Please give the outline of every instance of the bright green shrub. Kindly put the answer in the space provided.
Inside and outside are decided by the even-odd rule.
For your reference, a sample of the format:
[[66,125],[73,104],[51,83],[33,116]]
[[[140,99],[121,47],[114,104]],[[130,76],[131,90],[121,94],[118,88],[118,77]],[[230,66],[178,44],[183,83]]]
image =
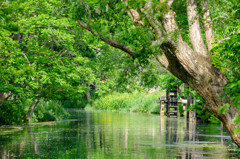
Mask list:
[[130,93],[116,93],[117,92],[101,97],[98,99],[94,101],[92,106],[94,109],[107,110],[125,110],[133,112],[144,112],[155,113],[159,113],[160,109],[160,106],[156,101],[160,95],[159,96],[159,92],[149,93],[138,92]]

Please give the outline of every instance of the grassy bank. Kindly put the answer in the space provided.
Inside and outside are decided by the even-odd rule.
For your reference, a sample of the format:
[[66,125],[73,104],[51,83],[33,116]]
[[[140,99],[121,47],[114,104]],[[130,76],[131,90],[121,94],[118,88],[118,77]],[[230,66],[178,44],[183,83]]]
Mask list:
[[108,110],[128,111],[135,112],[140,112],[155,113],[159,113],[160,109],[160,107],[158,103],[156,103],[156,101],[160,95],[163,95],[163,92],[155,91],[157,92],[149,93],[140,92],[128,93],[114,93],[101,97],[100,98],[95,100],[91,106],[87,106],[86,109]]

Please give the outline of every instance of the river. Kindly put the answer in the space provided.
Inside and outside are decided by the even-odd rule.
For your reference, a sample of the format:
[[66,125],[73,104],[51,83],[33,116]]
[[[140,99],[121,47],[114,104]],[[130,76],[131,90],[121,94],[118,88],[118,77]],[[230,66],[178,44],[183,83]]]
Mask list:
[[237,158],[238,155],[237,150],[226,131],[221,132],[220,124],[200,124],[188,123],[185,118],[174,118],[160,117],[159,115],[132,113],[109,112],[99,111],[89,111],[75,110],[71,112],[76,116],[76,120],[72,120],[57,122],[51,122],[31,124],[29,126],[0,128],[0,158],[25,158],[29,159],[34,158],[67,158],[71,159],[75,158],[102,159],[126,159],[176,158],[192,159],[197,158]]

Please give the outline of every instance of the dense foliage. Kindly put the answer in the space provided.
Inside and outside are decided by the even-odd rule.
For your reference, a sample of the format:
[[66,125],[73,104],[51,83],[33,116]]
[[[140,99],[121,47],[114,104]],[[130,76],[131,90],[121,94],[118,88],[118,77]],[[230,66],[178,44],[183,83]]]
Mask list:
[[[26,114],[30,106],[34,104],[35,100],[59,100],[66,108],[80,103],[79,107],[83,107],[88,103],[86,94],[90,92],[93,99],[106,94],[113,90],[124,92],[125,91],[131,92],[137,89],[141,90],[145,88],[154,86],[159,79],[159,73],[161,70],[157,64],[152,62],[148,65],[138,62],[132,63],[131,58],[117,50],[110,48],[87,32],[82,30],[78,25],[76,19],[80,17],[84,19],[83,7],[80,2],[69,3],[62,1],[35,1],[16,0],[12,1],[4,1],[0,3],[0,66],[0,72],[1,76],[0,83],[0,93],[1,97],[0,104],[1,111],[0,114],[1,124],[17,124],[26,122]],[[37,107],[36,117],[39,111]],[[6,114],[10,116],[8,120]],[[80,8],[81,12],[77,12]],[[15,117],[10,119],[13,115]],[[43,119],[38,118],[39,121]]]
[[[137,111],[146,112],[158,112],[156,103],[157,94],[151,95],[131,93],[136,90],[141,91],[151,87],[160,86],[164,89],[171,86],[183,84],[180,80],[165,72],[154,59],[154,54],[160,54],[155,45],[150,42],[156,38],[153,28],[139,24],[147,22],[147,18],[141,15],[137,21],[132,20],[126,12],[130,8],[142,9],[146,2],[129,0],[127,5],[118,1],[85,0],[83,4],[82,0],[48,0],[29,1],[23,0],[12,0],[0,2],[0,101],[0,124],[17,124],[26,122],[26,113],[35,100],[57,102],[53,104],[47,104],[46,109],[41,102],[33,115],[34,121],[57,120],[59,115],[52,114],[48,110],[55,110],[59,112],[65,112],[58,107],[83,107],[94,99],[99,98],[93,104],[93,108]],[[213,63],[217,68],[222,70],[228,79],[223,96],[230,96],[232,104],[240,110],[240,81],[240,55],[239,50],[240,42],[239,0],[230,1],[218,0],[217,3],[209,1],[215,32],[216,41],[211,52]],[[187,30],[188,26],[185,1],[181,0],[174,3],[173,8],[177,14],[176,19],[180,27],[183,39],[188,39],[189,34]],[[122,52],[107,45],[99,39],[103,37],[116,40],[135,50],[136,54],[134,58]],[[96,36],[78,26],[78,20],[82,20],[100,34]],[[212,117],[197,102],[195,107],[202,119],[207,120]],[[154,5],[163,12],[155,14],[161,19],[168,7],[154,0]],[[205,103],[193,90],[182,92],[182,96],[191,95],[202,103]],[[220,109],[221,113],[226,112],[230,104],[226,104]],[[240,118],[238,115],[233,122],[240,123]],[[62,118],[69,117],[65,113]],[[218,24],[224,24],[224,28]],[[90,95],[91,99],[87,99]]]
[[[52,99],[59,100],[71,98],[78,98],[82,96],[88,88],[87,89],[87,84],[93,82],[94,76],[91,69],[88,66],[90,61],[81,55],[76,44],[80,37],[75,36],[73,28],[74,23],[67,18],[63,17],[56,13],[58,7],[63,4],[57,1],[52,2],[40,1],[17,1],[3,2],[0,12],[1,18],[1,23],[0,27],[1,31],[0,42],[1,52],[0,73],[2,77],[0,83],[0,92],[9,94],[9,101],[13,100],[14,102],[26,104],[26,101],[33,100],[39,98]],[[3,101],[0,105],[7,107]],[[50,13],[49,9],[53,10]]]
[[[212,5],[212,9],[216,9],[218,11],[213,12],[215,15],[214,22],[217,33],[218,40],[215,41],[214,46],[211,52],[213,55],[212,59],[214,66],[222,71],[227,78],[228,82],[225,86],[223,97],[226,96],[230,96],[230,103],[223,105],[220,109],[221,114],[228,112],[229,104],[231,104],[237,107],[238,111],[240,111],[240,53],[240,12],[239,7],[240,9],[240,4],[238,0],[232,0],[234,1],[229,1],[225,3],[221,0],[220,3]],[[240,116],[236,116],[232,121],[236,124],[240,124]],[[225,25],[224,29],[218,24],[229,24]],[[237,133],[240,129],[240,127],[234,131]],[[222,4],[221,10],[219,9]]]

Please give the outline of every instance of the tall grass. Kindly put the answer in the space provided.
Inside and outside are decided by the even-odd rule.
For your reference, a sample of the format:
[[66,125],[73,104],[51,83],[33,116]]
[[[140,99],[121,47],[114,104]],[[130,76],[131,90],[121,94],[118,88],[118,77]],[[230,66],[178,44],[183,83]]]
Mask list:
[[157,91],[158,92],[150,93],[135,92],[133,93],[114,93],[101,97],[93,102],[92,107],[93,109],[108,110],[128,111],[135,112],[142,112],[155,113],[159,113],[160,111],[160,106],[156,101],[160,95],[161,93]]

